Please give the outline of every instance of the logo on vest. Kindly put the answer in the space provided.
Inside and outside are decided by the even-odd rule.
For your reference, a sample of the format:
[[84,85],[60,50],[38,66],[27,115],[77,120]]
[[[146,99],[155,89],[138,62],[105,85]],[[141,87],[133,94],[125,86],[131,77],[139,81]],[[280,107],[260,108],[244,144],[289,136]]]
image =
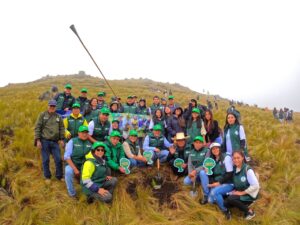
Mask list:
[[238,131],[235,131],[235,134],[238,135],[239,135]]
[[246,177],[244,176],[242,176],[241,179],[242,182],[245,182],[246,181]]

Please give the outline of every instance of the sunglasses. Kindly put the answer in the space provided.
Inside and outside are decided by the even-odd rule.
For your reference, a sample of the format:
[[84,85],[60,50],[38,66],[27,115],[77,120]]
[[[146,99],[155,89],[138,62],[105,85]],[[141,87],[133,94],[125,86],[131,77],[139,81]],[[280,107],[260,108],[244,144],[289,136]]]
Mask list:
[[103,148],[97,148],[96,151],[106,152],[105,151],[105,149]]
[[104,116],[109,116],[109,114],[101,114]]

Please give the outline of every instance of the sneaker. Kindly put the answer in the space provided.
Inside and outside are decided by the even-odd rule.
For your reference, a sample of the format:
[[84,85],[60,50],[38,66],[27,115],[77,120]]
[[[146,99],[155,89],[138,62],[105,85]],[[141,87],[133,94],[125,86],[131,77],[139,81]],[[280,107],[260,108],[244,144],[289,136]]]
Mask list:
[[254,211],[252,211],[250,212],[249,210],[245,217],[245,220],[251,220],[254,216],[255,218],[255,215]]
[[208,203],[208,198],[209,197],[205,196],[201,199],[200,204],[203,205],[204,205]]
[[226,220],[231,220],[232,216],[231,217],[231,213],[227,208],[227,210],[223,212],[225,216]]

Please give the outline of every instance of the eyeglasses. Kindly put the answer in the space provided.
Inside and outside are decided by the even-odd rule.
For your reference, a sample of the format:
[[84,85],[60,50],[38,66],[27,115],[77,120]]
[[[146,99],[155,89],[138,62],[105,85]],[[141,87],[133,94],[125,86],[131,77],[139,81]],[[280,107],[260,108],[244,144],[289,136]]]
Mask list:
[[106,152],[105,151],[105,149],[103,148],[97,148],[96,151]]

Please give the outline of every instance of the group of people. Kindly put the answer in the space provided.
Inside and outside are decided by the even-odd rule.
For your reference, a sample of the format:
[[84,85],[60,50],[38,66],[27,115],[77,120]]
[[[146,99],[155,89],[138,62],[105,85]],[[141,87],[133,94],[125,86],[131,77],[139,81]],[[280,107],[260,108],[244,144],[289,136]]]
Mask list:
[[[145,98],[137,100],[137,96],[128,96],[126,101],[123,105],[120,98],[114,96],[110,103],[105,102],[105,92],[99,92],[98,97],[88,100],[86,88],[81,89],[81,96],[75,99],[71,94],[72,86],[67,84],[64,91],[48,102],[48,109],[40,114],[35,126],[35,142],[37,147],[41,149],[44,177],[48,182],[51,178],[51,173],[49,167],[49,156],[53,155],[56,168],[56,179],[63,180],[63,165],[60,153],[60,147],[65,149],[63,158],[66,163],[64,179],[66,183],[68,194],[72,197],[76,196],[73,179],[77,178],[80,182],[83,193],[87,195],[88,201],[98,200],[108,203],[112,201],[118,174],[125,174],[125,169],[120,163],[121,159],[126,158],[130,161],[130,167],[151,167],[156,160],[169,165],[175,175],[184,177],[183,185],[201,184],[203,195],[200,204],[216,203],[227,219],[231,219],[230,207],[237,207],[244,212],[246,220],[254,217],[255,213],[249,206],[258,197],[259,183],[253,170],[247,163],[250,159],[248,152],[245,132],[243,125],[239,123],[240,113],[236,110],[228,109],[224,131],[219,127],[218,122],[214,120],[212,111],[205,106],[197,103],[196,99],[191,99],[187,107],[183,108],[176,103],[174,96],[170,96],[166,99],[161,99],[157,96],[153,96],[153,103],[147,108]],[[119,127],[119,122],[116,118],[109,122],[110,113],[124,113],[148,115],[152,118],[149,126],[144,131],[144,135],[140,135],[136,130],[132,129],[125,134]],[[215,162],[212,175],[208,175],[207,170],[203,164],[206,158],[212,158]],[[182,170],[178,170],[175,163],[176,159],[183,159]],[[64,118],[60,115],[71,110],[71,114]],[[152,158],[149,160],[144,153],[151,153]]]
[[283,108],[285,109],[280,108],[280,110],[277,110],[276,106],[275,108],[274,106],[273,112],[273,116],[274,118],[282,123],[285,122],[292,122],[293,120],[293,110],[287,109],[289,108]]

